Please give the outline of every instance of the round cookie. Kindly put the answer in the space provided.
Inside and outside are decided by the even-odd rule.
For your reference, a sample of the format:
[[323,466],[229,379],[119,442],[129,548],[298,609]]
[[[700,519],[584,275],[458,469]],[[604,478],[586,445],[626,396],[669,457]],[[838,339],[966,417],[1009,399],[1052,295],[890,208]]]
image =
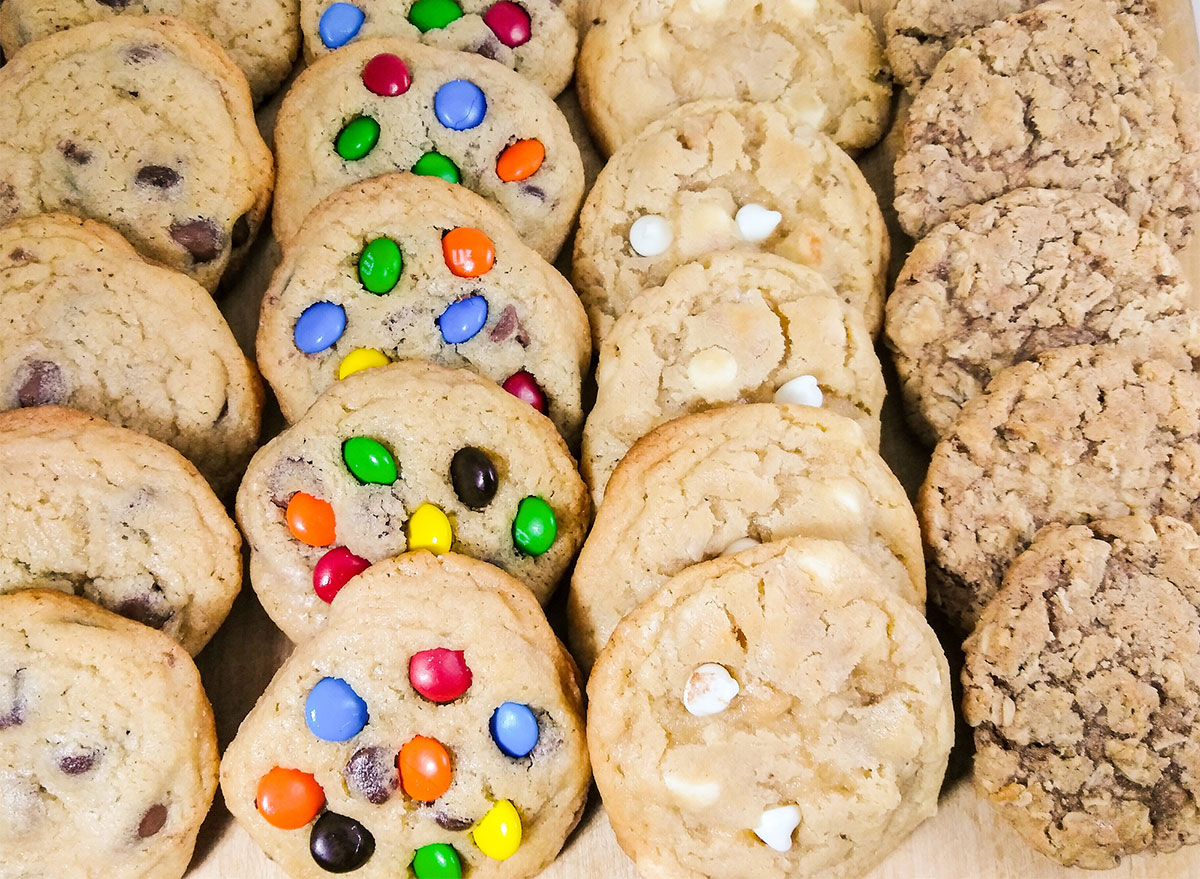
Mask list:
[[661,285],[673,268],[712,252],[733,249],[773,253],[819,271],[846,302],[863,313],[869,330],[876,334],[882,322],[888,237],[874,192],[852,160],[828,138],[794,125],[782,111],[768,104],[705,102],[685,106],[648,128],[618,151],[601,173],[584,206],[575,243],[573,273],[575,285],[592,321],[593,339],[600,342],[633,299],[645,288]]
[[533,596],[517,581],[490,565],[463,556],[414,553],[376,563],[337,596],[327,625],[293,652],[241,726],[222,763],[222,791],[231,812],[266,853],[292,877],[319,879],[331,872],[349,872],[358,877],[532,877],[552,861],[582,813],[590,782],[577,669],[554,635]]
[[870,444],[878,448],[880,430],[879,416],[885,393],[882,371],[861,315],[841,301],[823,278],[814,271],[769,254],[734,252],[713,255],[675,269],[661,286],[643,291],[630,305],[603,342],[597,372],[598,397],[586,424],[581,465],[597,506],[613,469],[635,442],[660,424],[690,413],[742,402],[783,402],[817,406],[858,421]]
[[1027,547],[1039,529],[1055,521],[1070,524],[1128,515],[1173,515],[1200,524],[1200,467],[1200,374],[1160,360],[1140,360],[1114,346],[1078,346],[1051,351],[1000,372],[983,394],[969,402],[936,447],[917,505],[930,557],[930,590],[934,599],[963,631],[970,632],[984,606],[994,596],[1011,561]]
[[896,593],[920,607],[924,604],[925,569],[917,520],[903,488],[853,420],[801,405],[752,404],[688,415],[660,427],[635,444],[612,475],[592,529],[574,570],[568,602],[569,635],[574,654],[582,668],[588,669],[620,620],[683,568],[727,552],[737,552],[747,541],[767,542],[798,536],[844,541],[863,556]]
[[997,811],[1032,846],[1063,865],[1099,869],[1115,868],[1123,856],[1143,851],[1169,852],[1200,841],[1200,810],[1194,776],[1200,741],[1197,719],[1200,681],[1200,539],[1190,525],[1165,515],[1155,518],[1129,517],[1072,526],[1048,525],[1009,569],[1002,588],[982,614],[978,627],[965,644],[964,715],[975,730],[975,780]]
[[1051,348],[1075,344],[1117,344],[1140,355],[1159,357],[1188,367],[1200,353],[1200,315],[1189,307],[1191,293],[1178,261],[1158,234],[1138,228],[1129,216],[1099,195],[1027,188],[964,210],[916,244],[886,305],[888,343],[894,354],[911,423],[922,439],[931,444],[947,430],[964,403],[981,392],[1000,370]]
[[797,123],[826,133],[844,149],[871,147],[885,132],[893,93],[888,67],[870,20],[863,13],[851,13],[837,0],[767,3],[748,0],[669,0],[610,0],[597,10],[597,23],[587,30],[578,63],[578,91],[601,149],[611,154],[647,127],[681,105],[698,100],[723,99],[772,103],[789,114]]
[[489,203],[460,186],[411,174],[391,174],[357,183],[326,199],[310,216],[288,247],[263,299],[256,354],[288,420],[295,422],[323,391],[359,364],[414,359],[470,368],[523,396],[550,417],[568,441],[577,445],[582,424],[581,383],[590,365],[591,349],[586,313],[568,282],[521,240],[504,216]]
[[549,420],[498,386],[466,370],[451,370],[418,361],[407,361],[358,373],[328,389],[299,421],[261,449],[251,462],[238,494],[237,514],[251,550],[250,573],[254,588],[272,620],[295,642],[309,637],[324,623],[333,594],[370,563],[410,550],[454,551],[492,562],[522,580],[542,602],[548,599],[579,550],[590,518],[589,498],[569,451]]
[[465,186],[500,206],[528,245],[550,261],[556,256],[575,218],[583,192],[582,160],[565,119],[550,97],[536,85],[498,63],[467,53],[435,48],[396,38],[358,41],[317,61],[299,76],[282,103],[275,131],[279,176],[273,215],[275,236],[285,245],[294,237],[308,212],[330,193],[361,180],[398,170],[445,178]]
[[192,461],[219,493],[232,492],[257,444],[263,398],[262,383],[207,292],[187,276],[144,262],[119,234],[100,224],[57,213],[18,220],[0,229],[0,296],[7,305],[0,327],[0,409],[56,404],[81,410],[170,444]]
[[3,795],[4,820],[0,825],[0,860],[7,876],[83,877],[179,879],[187,871],[200,826],[211,805],[217,784],[218,754],[213,715],[196,668],[187,653],[164,635],[119,617],[81,599],[46,589],[0,596],[0,791]]
[[620,624],[596,664],[588,684],[588,742],[598,787],[618,841],[643,875],[699,879],[861,876],[899,845],[921,821],[933,815],[954,737],[949,668],[937,640],[920,611],[894,593],[885,579],[839,541],[795,539],[761,546],[684,569]]
[[1176,84],[1170,60],[1159,54],[1157,32],[1146,16],[1123,11],[1111,0],[1053,1],[979,30],[948,52],[912,105],[896,167],[896,209],[905,232],[919,239],[958,209],[1024,187],[1062,189],[1102,194],[1127,211],[1139,225],[1163,236],[1174,249],[1190,241],[1194,215],[1200,207],[1200,102]]
[[254,100],[258,102],[275,92],[290,73],[300,46],[299,10],[297,0],[5,0],[0,6],[0,46],[9,58],[25,45],[62,30],[121,14],[169,16],[180,19],[202,30],[223,48],[247,78]]
[[578,0],[406,0],[396,3],[379,0],[300,0],[301,25],[304,33],[305,55],[309,61],[360,39],[397,37],[451,50],[473,52],[511,68],[542,87],[552,97],[557,95],[571,82],[579,41],[577,28]]

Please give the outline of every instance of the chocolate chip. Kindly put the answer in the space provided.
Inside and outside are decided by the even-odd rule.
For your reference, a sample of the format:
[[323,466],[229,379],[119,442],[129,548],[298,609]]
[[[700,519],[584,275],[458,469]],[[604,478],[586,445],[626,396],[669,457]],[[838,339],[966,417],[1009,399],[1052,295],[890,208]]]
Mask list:
[[34,254],[22,247],[16,247],[9,253],[9,258],[15,265],[24,265],[37,259]]
[[437,824],[444,829],[451,831],[464,831],[470,828],[475,822],[468,818],[463,818],[450,815],[444,812],[439,811],[434,814],[434,819]]
[[116,613],[155,629],[162,629],[171,619],[174,615],[174,609],[167,603],[160,587],[154,586],[150,592],[125,599],[113,609]]
[[125,9],[132,0],[96,0],[101,4],[114,9]]
[[147,45],[135,45],[128,48],[125,53],[125,58],[128,63],[133,64],[138,64],[157,59],[160,53],[159,47]]
[[62,402],[66,395],[66,388],[60,368],[54,362],[42,360],[30,360],[23,364],[16,374],[16,397],[19,406],[23,408],[54,404]]
[[478,45],[474,50],[475,53],[491,60],[498,60],[499,56],[499,43],[493,40],[488,40]]
[[224,248],[225,236],[223,232],[214,220],[207,218],[202,218],[173,223],[170,229],[171,238],[191,255],[196,263],[207,263],[217,258]]
[[58,767],[64,774],[75,776],[89,772],[93,769],[100,756],[100,751],[96,749],[87,749],[59,756],[58,761]]
[[148,165],[142,167],[136,174],[136,183],[140,186],[146,186],[161,189],[167,189],[179,184],[181,176],[175,169],[160,165]]
[[0,724],[0,730],[6,729],[23,724],[25,719],[25,707],[21,691],[21,683],[25,669],[17,669],[10,677],[8,682],[0,691]]
[[376,806],[386,802],[398,787],[398,774],[396,768],[397,752],[380,747],[371,746],[358,749],[350,758],[343,769],[343,775],[350,792],[365,799]]
[[235,249],[242,247],[249,242],[251,235],[251,230],[249,217],[249,213],[243,213],[235,222],[231,234],[231,246]]
[[529,184],[526,184],[521,187],[522,192],[541,201],[545,201],[546,197],[546,194],[544,190],[537,186]]
[[489,334],[490,340],[495,343],[505,341],[516,333],[516,340],[523,348],[527,348],[531,340],[529,335],[518,318],[515,307],[510,304],[504,308],[496,324]]
[[69,161],[78,165],[86,165],[91,161],[92,155],[88,150],[71,141],[64,141],[59,143],[58,148],[61,154]]
[[166,823],[167,815],[167,807],[160,803],[152,806],[145,812],[138,826],[138,836],[143,839],[151,837],[158,833]]

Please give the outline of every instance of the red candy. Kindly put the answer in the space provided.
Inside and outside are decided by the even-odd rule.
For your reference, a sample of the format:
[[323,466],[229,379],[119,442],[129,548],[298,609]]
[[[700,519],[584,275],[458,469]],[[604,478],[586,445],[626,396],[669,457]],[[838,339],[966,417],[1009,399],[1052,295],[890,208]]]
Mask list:
[[472,684],[472,673],[465,661],[464,652],[440,648],[417,652],[411,657],[409,673],[410,681],[415,690],[426,699],[438,703],[447,703],[459,698]]
[[411,85],[411,75],[404,61],[394,54],[385,53],[374,56],[363,68],[362,80],[366,88],[377,95],[388,97],[398,96],[407,92]]
[[516,3],[503,0],[488,8],[483,17],[485,22],[503,44],[511,48],[515,48],[529,41],[531,37],[531,21],[527,12]]
[[349,580],[369,567],[370,562],[352,553],[346,547],[336,547],[323,555],[314,568],[313,577],[314,590],[324,602],[330,603]]
[[543,414],[547,411],[546,397],[531,374],[526,371],[522,370],[509,377],[502,385],[503,389],[519,399],[529,404]]

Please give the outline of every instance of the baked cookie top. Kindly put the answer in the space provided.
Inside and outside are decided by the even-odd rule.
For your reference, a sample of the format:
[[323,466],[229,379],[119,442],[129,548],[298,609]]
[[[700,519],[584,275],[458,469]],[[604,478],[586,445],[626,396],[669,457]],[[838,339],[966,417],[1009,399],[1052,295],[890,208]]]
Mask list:
[[408,171],[458,182],[500,206],[529,246],[551,261],[556,256],[575,218],[583,193],[582,160],[565,118],[549,96],[535,84],[497,62],[468,53],[435,48],[412,41],[392,38],[360,41],[317,60],[298,77],[282,103],[274,133],[280,178],[272,217],[276,236],[286,246],[312,208],[332,192],[367,178],[395,171]]
[[880,574],[838,541],[791,539],[685,568],[621,623],[596,663],[588,684],[588,741],[598,786],[618,840],[643,874],[702,879],[861,876],[893,849],[922,821],[933,814],[954,736],[949,670],[941,648],[919,609],[899,597]]
[[6,876],[72,876],[78,879],[129,879],[148,876],[176,879],[186,872],[200,826],[216,790],[218,755],[213,715],[196,668],[185,650],[162,634],[116,616],[84,600],[53,591],[39,589],[0,596],[0,789],[3,793],[4,820],[0,826],[0,852]]
[[1197,792],[1192,780],[1196,756],[1200,683],[1200,539],[1190,525],[1165,515],[1157,518],[1129,517],[1070,526],[1048,525],[1009,569],[1002,588],[983,612],[978,627],[965,644],[964,714],[975,730],[977,785],[1027,842],[1061,864],[1096,869],[1114,868],[1123,856],[1142,851],[1171,851],[1200,841]]
[[587,197],[575,242],[573,274],[576,287],[591,317],[594,340],[602,340],[636,295],[646,288],[661,285],[673,268],[715,251],[734,250],[770,252],[819,271],[846,302],[863,313],[868,329],[876,334],[882,322],[888,237],[875,194],[854,162],[826,136],[796,126],[783,111],[771,105],[720,101],[692,103],[650,126],[614,154]]
[[918,239],[963,206],[984,201],[1020,187],[1064,189],[1102,194],[1127,211],[1139,225],[1161,234],[1176,250],[1189,242],[1200,201],[1200,113],[1197,96],[1177,86],[1169,59],[1160,54],[1156,29],[1145,15],[1122,10],[1111,0],[1055,0],[977,31],[948,52],[913,104],[904,133],[903,149],[896,163],[896,207],[902,227]]
[[328,623],[286,661],[242,725],[222,762],[222,790],[231,812],[271,858],[296,879],[346,872],[369,879],[408,876],[531,877],[551,862],[581,815],[590,781],[577,670],[526,588],[496,567],[461,556],[415,553],[380,562],[355,579],[334,601]]
[[120,231],[142,256],[187,274],[212,291],[225,271],[244,256],[271,201],[272,155],[259,135],[245,78],[213,41],[194,28],[172,19],[122,15],[55,33],[19,52],[0,71],[0,127],[7,133],[0,143],[0,222],[46,212],[60,211],[104,222]]
[[1138,228],[1127,214],[1097,194],[1025,188],[963,211],[930,232],[911,252],[886,307],[888,344],[894,353],[912,426],[930,445],[947,430],[964,403],[981,392],[1001,369],[1051,348],[1074,344],[1119,344],[1128,350],[1188,365],[1200,352],[1200,315],[1189,307],[1191,293],[1178,261],[1158,234]]
[[596,23],[587,30],[580,54],[578,76],[580,98],[602,150],[610,154],[675,108],[695,100],[722,99],[772,103],[789,114],[796,124],[823,131],[845,149],[865,148],[877,142],[886,130],[892,93],[888,66],[870,20],[862,13],[852,13],[836,0],[764,3],[747,0],[612,0],[597,7]]

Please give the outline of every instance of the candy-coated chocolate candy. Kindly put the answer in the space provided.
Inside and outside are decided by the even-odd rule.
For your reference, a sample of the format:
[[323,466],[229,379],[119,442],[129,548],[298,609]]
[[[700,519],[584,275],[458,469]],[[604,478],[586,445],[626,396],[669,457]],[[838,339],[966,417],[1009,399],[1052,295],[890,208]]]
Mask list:
[[388,293],[397,285],[403,266],[403,259],[399,245],[389,238],[381,237],[371,241],[363,248],[358,261],[358,272],[360,281],[368,291],[380,295]]
[[332,544],[335,539],[335,516],[333,508],[328,502],[303,492],[298,492],[292,496],[287,505],[285,516],[291,534],[297,539],[310,546],[323,547]]
[[339,380],[343,380],[351,375],[365,370],[388,365],[390,362],[389,358],[377,349],[369,348],[357,348],[345,356],[339,365],[338,374]]
[[430,30],[443,28],[464,15],[461,8],[454,0],[416,0],[410,9],[408,17],[409,21],[423,33]]
[[487,453],[475,447],[463,447],[456,452],[451,462],[450,473],[452,486],[460,501],[470,509],[477,510],[485,508],[495,496],[498,485],[498,474],[494,463]]
[[543,414],[547,412],[547,403],[545,395],[531,374],[526,371],[522,370],[507,378],[502,386],[504,390],[529,404]]
[[325,871],[333,873],[345,873],[360,869],[374,853],[375,841],[371,833],[359,822],[352,818],[331,812],[326,812],[317,820],[310,834],[310,852],[315,862]]
[[318,738],[324,741],[339,742],[348,741],[361,731],[369,719],[367,705],[347,682],[341,678],[327,677],[319,681],[309,693],[305,707],[305,717],[308,728]]
[[495,860],[505,860],[515,854],[521,844],[522,828],[521,821],[516,809],[509,800],[501,800],[495,804],[471,832],[476,845],[486,856]]
[[411,74],[405,62],[396,55],[389,53],[382,53],[375,56],[364,66],[362,78],[365,87],[374,94],[386,97],[398,96],[407,92],[411,85]]
[[365,20],[365,13],[353,4],[342,2],[334,2],[322,13],[318,25],[319,35],[324,45],[330,49],[340,48],[357,36]]
[[460,697],[471,686],[473,675],[465,660],[464,651],[441,648],[434,648],[416,653],[411,657],[409,671],[410,683],[421,696],[435,703],[448,703]]
[[519,140],[505,149],[498,157],[496,171],[501,180],[505,182],[513,182],[525,180],[537,172],[543,164],[546,155],[544,145],[537,139]]
[[489,729],[494,742],[501,751],[509,757],[522,758],[528,755],[537,744],[540,732],[536,717],[528,705],[512,702],[503,702],[493,713],[489,723]]
[[322,601],[329,604],[347,582],[370,566],[369,561],[352,553],[345,547],[337,547],[324,554],[314,567],[313,582],[315,592]]
[[495,261],[495,248],[490,238],[479,229],[468,227],[459,227],[449,231],[443,238],[443,257],[452,274],[465,278],[475,278],[484,275],[493,268]]
[[424,154],[412,168],[412,173],[422,176],[438,177],[456,185],[461,182],[461,175],[456,165],[447,157],[439,153],[430,151]]
[[536,496],[530,496],[521,500],[512,528],[513,538],[519,550],[528,555],[535,556],[543,554],[551,548],[557,535],[556,519],[553,510],[545,500]]
[[488,314],[487,300],[483,296],[475,295],[449,304],[437,321],[444,341],[448,344],[458,344],[466,342],[478,334],[486,322]]
[[407,795],[420,802],[432,802],[446,792],[450,785],[452,776],[450,756],[442,744],[434,739],[417,735],[401,748],[399,759],[401,786]]
[[531,37],[531,19],[527,12],[517,3],[501,0],[490,7],[484,14],[484,21],[502,43],[512,49],[529,41]]
[[315,818],[325,803],[324,791],[313,775],[295,769],[276,767],[261,777],[257,788],[256,803],[259,812],[270,825],[285,830],[294,830],[305,826]]
[[441,509],[431,503],[422,503],[407,522],[408,544],[409,551],[426,550],[436,555],[443,554],[450,551],[453,539],[453,531],[449,519]]
[[446,128],[456,131],[469,130],[481,124],[487,112],[487,102],[483,91],[475,84],[467,80],[453,80],[442,85],[435,94],[434,109],[438,121]]
[[297,320],[294,329],[294,340],[297,347],[306,354],[318,353],[331,347],[339,340],[345,331],[347,320],[345,311],[342,306],[329,302],[317,302],[305,309]]
[[437,843],[420,847],[415,854],[411,866],[416,879],[459,879],[463,876],[461,861],[455,849],[447,844]]
[[343,442],[343,460],[348,470],[361,482],[367,484],[390,485],[396,481],[399,474],[398,467],[390,451],[376,440],[364,437],[355,437]]
[[380,135],[380,127],[377,121],[371,117],[363,116],[350,121],[341,131],[336,138],[335,147],[339,156],[348,161],[353,161],[361,159],[371,152],[377,143]]

